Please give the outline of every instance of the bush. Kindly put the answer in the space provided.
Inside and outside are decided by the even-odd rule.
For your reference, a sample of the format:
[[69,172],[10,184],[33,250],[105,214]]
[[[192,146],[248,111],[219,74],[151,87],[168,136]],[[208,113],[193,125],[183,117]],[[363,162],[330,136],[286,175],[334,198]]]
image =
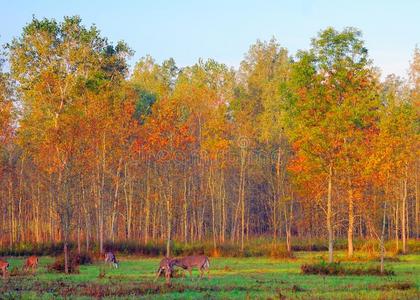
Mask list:
[[386,276],[395,275],[394,271],[390,270],[385,270],[382,274],[379,267],[363,268],[347,268],[340,264],[339,262],[335,263],[327,263],[323,261],[322,262],[313,264],[305,264],[301,266],[301,270],[303,274],[328,275],[336,276],[353,275],[367,275]]
[[[397,256],[386,256],[385,258],[384,256],[384,261],[387,262],[401,262],[401,259]],[[371,261],[380,262],[381,258],[377,256],[375,256],[375,257],[371,259]]]
[[272,249],[270,255],[272,258],[283,259],[291,259],[295,258],[295,257],[293,253],[294,252],[290,252],[285,249],[279,248],[281,249],[277,248],[276,249]]
[[396,282],[394,283],[389,283],[378,286],[369,286],[369,288],[373,288],[374,289],[383,291],[390,290],[407,290],[415,287],[414,283],[410,282]]
[[108,241],[109,242],[104,243],[104,251],[113,251],[128,255],[133,254],[148,256],[163,256],[166,252],[166,245],[162,244],[155,244],[149,243],[145,244],[141,244],[136,241],[126,241],[113,243]]
[[[81,253],[79,254],[71,252],[73,253],[69,253],[68,262],[68,269],[69,273],[79,273],[79,266],[82,265],[87,264],[91,264],[92,260],[91,256],[87,253]],[[56,257],[56,258],[53,264],[47,266],[48,270],[63,273],[65,272],[65,264],[64,255],[63,255]]]
[[105,278],[106,274],[105,269],[102,267],[100,267],[99,273],[97,278],[100,279],[101,279]]
[[[189,244],[187,243],[173,242],[171,246],[171,251],[173,256],[183,256],[195,254],[203,254],[211,256],[236,257],[254,257],[263,256],[285,258],[290,258],[281,250],[275,250],[273,254],[273,241],[271,237],[264,236],[260,237],[254,237],[248,240],[242,252],[240,245],[235,243],[227,242],[223,244],[217,245],[217,252],[214,252],[212,241],[207,241]],[[117,252],[124,255],[138,255],[155,257],[166,255],[166,243],[160,242],[143,244],[136,240],[127,240],[129,241],[114,242],[106,241],[104,244],[104,250]],[[0,249],[0,256],[26,256],[33,255],[42,256],[49,255],[53,256],[62,255],[63,251],[63,243],[45,243],[41,244],[21,243],[13,246]],[[326,239],[314,238],[310,239],[300,238],[294,238],[292,242],[292,251],[327,251],[328,248]],[[379,250],[379,245],[377,240],[367,240],[355,239],[354,242],[355,251],[359,251],[370,254],[369,260],[377,257]],[[414,239],[408,240],[408,248],[411,254],[420,252],[420,243]],[[334,244],[334,250],[344,250],[348,247],[346,239],[337,239]],[[395,248],[395,241],[387,241],[386,248],[389,251]],[[276,249],[285,249],[285,240],[278,240]],[[76,247],[76,243],[69,243],[69,251],[75,251]],[[98,245],[93,243],[91,248],[98,252],[99,248]]]
[[88,265],[93,263],[93,259],[91,255],[89,253],[85,252],[80,252],[82,253],[74,253],[70,254],[70,256],[74,256],[74,258],[77,264],[80,265]]
[[[31,255],[44,256],[48,255],[55,256],[62,254],[63,250],[63,243],[46,243],[38,244],[24,243],[20,243],[13,246],[14,247],[9,247],[0,249],[0,256],[29,256]],[[74,243],[69,243],[68,246],[69,249],[74,249],[75,247]]]
[[23,270],[22,269],[15,266],[16,267],[13,267],[9,273],[9,275],[13,277],[14,276],[24,276],[28,274]]

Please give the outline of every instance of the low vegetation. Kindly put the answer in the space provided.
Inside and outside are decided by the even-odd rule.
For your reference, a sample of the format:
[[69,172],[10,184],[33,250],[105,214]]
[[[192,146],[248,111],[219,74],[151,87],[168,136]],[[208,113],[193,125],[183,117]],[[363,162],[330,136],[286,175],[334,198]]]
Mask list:
[[[73,252],[69,254],[68,272],[71,273],[79,273],[79,266],[81,265],[85,265],[92,264],[93,262],[93,258],[88,253],[84,252],[78,253]],[[50,271],[65,272],[65,260],[64,255],[61,255],[56,257],[54,262],[46,267]]]
[[303,274],[328,275],[338,276],[353,275],[358,275],[360,276],[365,275],[369,275],[386,276],[395,275],[394,270],[384,270],[382,273],[378,266],[366,268],[362,267],[346,267],[339,262],[335,263],[327,263],[323,261],[319,263],[309,264],[304,264],[300,267]]
[[[279,259],[264,257],[228,257],[210,258],[211,279],[198,280],[199,272],[193,270],[193,281],[189,276],[188,272],[178,269],[169,286],[163,277],[154,282],[155,275],[160,258],[151,258],[127,256],[119,256],[120,267],[116,269],[105,265],[99,261],[86,265],[79,265],[79,273],[68,275],[49,270],[45,267],[54,262],[55,258],[49,257],[41,257],[40,266],[34,275],[22,272],[0,282],[0,292],[3,298],[42,299],[81,299],[94,298],[129,299],[133,298],[174,299],[213,298],[236,299],[366,299],[417,299],[420,295],[420,254],[409,254],[401,257],[399,261],[386,261],[386,270],[393,270],[393,276],[377,276],[373,274],[340,274],[327,276],[315,274],[307,275],[302,273],[300,267],[305,264],[317,264],[327,256],[326,252],[309,253],[296,251],[294,259]],[[368,270],[375,269],[379,263],[375,261],[369,261],[369,253],[358,253],[361,261],[343,261],[346,253],[340,250],[335,257],[342,261],[335,265],[339,270]],[[23,264],[24,258],[9,258],[12,268],[19,268]]]
[[[328,250],[328,246],[325,240],[319,239],[306,240],[297,238],[293,240],[292,251],[287,252],[285,241],[279,240],[274,246],[272,241],[267,237],[252,238],[246,243],[242,251],[240,245],[228,242],[217,246],[218,255],[224,257],[255,257],[264,256],[282,258],[293,258],[293,252],[320,252]],[[103,247],[124,255],[135,255],[153,257],[164,256],[166,252],[166,245],[163,243],[153,243],[151,242],[146,244],[132,240],[134,241],[106,242]],[[37,244],[29,243],[18,243],[11,247],[0,248],[0,256],[27,256],[31,255],[44,256],[57,256],[62,255],[63,249],[63,243],[41,243]],[[173,242],[171,248],[173,256],[183,256],[195,254],[204,254],[212,256],[214,251],[212,242],[198,242],[191,244],[177,242]],[[374,240],[355,240],[354,245],[355,252],[353,260],[365,259],[370,260],[374,260],[378,259],[379,247],[379,242]],[[394,241],[388,241],[385,246],[388,251],[393,252],[386,258],[387,260],[400,259],[393,254],[402,254],[396,252]],[[420,252],[420,244],[414,239],[407,240],[407,246],[411,253],[415,253]],[[335,243],[335,249],[344,251],[347,247],[345,239],[337,239]],[[96,244],[92,244],[93,259],[98,257],[99,246]],[[77,252],[77,245],[73,243],[69,243],[69,247],[73,252]],[[357,256],[359,251],[366,253],[362,258]]]

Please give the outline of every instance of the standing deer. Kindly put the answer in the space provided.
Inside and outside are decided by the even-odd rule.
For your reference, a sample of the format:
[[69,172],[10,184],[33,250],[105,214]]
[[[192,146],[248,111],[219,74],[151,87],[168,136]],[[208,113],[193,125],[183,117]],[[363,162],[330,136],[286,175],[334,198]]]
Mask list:
[[190,276],[192,280],[192,269],[193,267],[197,267],[199,269],[200,273],[200,278],[202,278],[205,270],[207,273],[208,278],[210,278],[209,271],[210,264],[209,259],[207,256],[203,255],[193,255],[191,256],[187,256],[183,258],[173,260],[173,266],[177,266],[189,271],[190,275]]
[[8,272],[9,263],[6,261],[2,259],[0,259],[0,270],[1,268],[3,278],[6,278],[7,270]]
[[24,270],[26,271],[30,269],[31,269],[33,273],[36,269],[39,261],[37,256],[32,256],[28,257],[23,267]]
[[108,252],[106,253],[105,254],[105,263],[107,263],[111,264],[116,268],[118,268],[119,264],[113,252]]
[[160,261],[159,267],[157,271],[155,281],[156,281],[164,270],[165,274],[166,282],[168,285],[170,282],[170,278],[172,274],[174,262],[174,260],[170,258],[166,257]]

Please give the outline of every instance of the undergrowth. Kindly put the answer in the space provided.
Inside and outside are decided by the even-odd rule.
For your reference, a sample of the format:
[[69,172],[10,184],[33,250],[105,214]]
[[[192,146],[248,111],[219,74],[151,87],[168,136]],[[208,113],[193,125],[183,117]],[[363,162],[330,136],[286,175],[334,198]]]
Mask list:
[[312,275],[322,275],[339,276],[354,275],[361,276],[365,275],[384,276],[388,276],[395,275],[393,270],[385,270],[381,273],[380,267],[371,267],[367,268],[359,267],[347,267],[338,262],[333,263],[329,263],[322,261],[318,263],[308,264],[302,264],[301,269],[302,273],[307,275],[311,274]]

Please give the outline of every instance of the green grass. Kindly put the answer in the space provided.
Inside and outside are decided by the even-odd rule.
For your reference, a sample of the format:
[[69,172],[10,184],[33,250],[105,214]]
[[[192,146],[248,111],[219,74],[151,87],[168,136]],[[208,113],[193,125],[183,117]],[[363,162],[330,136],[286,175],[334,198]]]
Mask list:
[[[193,281],[187,273],[185,278],[174,278],[170,287],[166,286],[163,278],[153,282],[159,258],[121,257],[120,269],[105,267],[100,263],[80,267],[80,274],[68,275],[47,272],[45,266],[54,260],[50,257],[41,257],[40,267],[35,275],[13,276],[4,281],[0,280],[0,299],[58,299],[67,297],[67,299],[89,299],[93,297],[111,299],[137,299],[141,297],[157,299],[230,299],[234,298],[265,299],[291,298],[296,299],[420,299],[420,254],[416,254],[400,256],[400,262],[386,262],[386,267],[395,271],[395,276],[334,276],[302,275],[299,267],[304,263],[317,262],[327,257],[325,252],[311,253],[296,253],[296,260],[278,260],[267,258],[211,258],[211,279],[197,280],[198,271],[193,272]],[[337,252],[336,258],[344,265],[362,267],[377,266],[378,263],[361,254],[356,255],[362,262],[346,261],[345,252]],[[23,258],[9,258],[12,267],[22,267]],[[101,268],[105,268],[105,278],[98,278]]]

